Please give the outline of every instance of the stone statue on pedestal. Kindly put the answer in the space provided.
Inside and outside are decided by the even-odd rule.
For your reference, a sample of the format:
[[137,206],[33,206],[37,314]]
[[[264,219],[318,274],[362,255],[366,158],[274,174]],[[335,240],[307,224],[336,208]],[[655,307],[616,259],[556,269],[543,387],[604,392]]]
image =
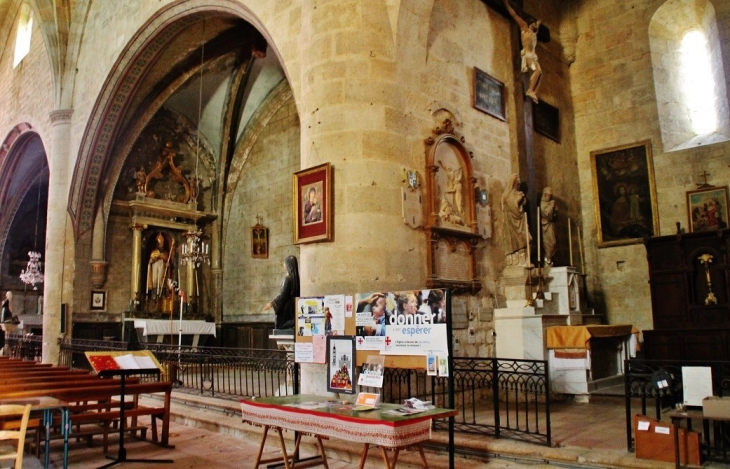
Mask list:
[[505,249],[508,265],[517,265],[526,260],[525,250],[528,242],[527,235],[527,231],[524,208],[526,201],[525,195],[520,189],[520,180],[518,174],[512,173],[507,185],[502,195],[503,227],[505,242]]
[[557,210],[553,196],[552,189],[546,186],[543,192],[540,205],[541,219],[542,241],[544,252],[544,257],[546,265],[552,265],[557,246],[554,224],[557,218]]
[[295,256],[287,256],[282,264],[286,270],[286,275],[282,281],[279,293],[271,302],[267,303],[263,310],[275,309],[275,329],[294,329],[295,307],[295,299],[300,296],[300,289],[297,260]]

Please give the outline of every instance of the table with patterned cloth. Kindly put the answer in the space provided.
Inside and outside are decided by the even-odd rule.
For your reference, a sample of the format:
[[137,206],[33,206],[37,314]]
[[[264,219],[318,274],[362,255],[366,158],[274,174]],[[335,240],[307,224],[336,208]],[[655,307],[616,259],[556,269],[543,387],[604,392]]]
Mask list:
[[[389,469],[395,467],[400,450],[410,447],[417,449],[421,456],[423,467],[428,467],[420,443],[430,440],[432,420],[456,415],[456,410],[437,408],[410,415],[396,415],[388,412],[401,407],[394,404],[382,404],[376,409],[361,411],[354,410],[354,406],[350,400],[334,399],[310,395],[297,395],[280,397],[253,399],[244,399],[240,401],[244,422],[264,427],[264,431],[254,467],[276,461],[282,462],[287,469],[304,466],[295,463],[287,453],[281,430],[299,431],[293,455],[297,454],[302,434],[316,437],[320,455],[316,460],[307,462],[307,466],[317,464],[328,465],[322,439],[337,438],[364,445],[361,455],[360,468],[364,466],[368,450],[371,445],[380,447],[385,467]],[[269,428],[277,431],[283,456],[263,461],[261,458]],[[393,450],[394,455],[391,461],[386,449]]]

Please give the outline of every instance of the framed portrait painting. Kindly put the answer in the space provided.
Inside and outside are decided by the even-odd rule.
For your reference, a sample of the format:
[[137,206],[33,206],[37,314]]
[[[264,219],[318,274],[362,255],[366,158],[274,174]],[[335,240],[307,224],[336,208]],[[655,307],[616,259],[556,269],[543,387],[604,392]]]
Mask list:
[[354,394],[354,380],[355,336],[327,336],[328,376],[327,392]]
[[474,74],[473,107],[494,117],[503,121],[506,120],[504,93],[504,84],[485,72],[475,67]]
[[710,231],[727,228],[728,226],[728,186],[721,187],[707,187],[687,192],[687,209],[690,232],[703,231]]
[[659,235],[659,225],[651,147],[651,142],[647,141],[591,152],[591,162],[597,229],[598,247],[605,247],[637,243],[644,238]]
[[299,244],[326,241],[333,241],[333,211],[332,170],[329,162],[321,165],[293,173],[293,193],[294,243]]
[[102,290],[91,290],[91,296],[90,311],[106,311],[106,291]]

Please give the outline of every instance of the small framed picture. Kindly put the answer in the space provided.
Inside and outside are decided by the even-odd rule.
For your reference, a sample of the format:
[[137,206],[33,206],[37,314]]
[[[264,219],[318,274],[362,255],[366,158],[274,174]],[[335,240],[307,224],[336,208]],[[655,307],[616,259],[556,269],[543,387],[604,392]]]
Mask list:
[[355,347],[355,336],[327,336],[328,366],[328,380],[327,391],[339,393],[354,394],[354,369]]
[[690,232],[703,231],[710,231],[728,228],[728,186],[721,187],[707,187],[687,192],[687,209]]
[[300,244],[312,242],[333,241],[333,210],[332,171],[329,162],[321,165],[293,173],[293,192],[294,244]]
[[106,291],[102,290],[91,290],[91,296],[90,311],[106,311]]
[[268,259],[268,236],[269,238],[268,228],[262,225],[258,224],[251,228],[251,257],[253,258]]
[[504,97],[504,84],[500,81],[481,70],[475,67],[474,74],[473,107],[494,117],[503,121],[506,120]]

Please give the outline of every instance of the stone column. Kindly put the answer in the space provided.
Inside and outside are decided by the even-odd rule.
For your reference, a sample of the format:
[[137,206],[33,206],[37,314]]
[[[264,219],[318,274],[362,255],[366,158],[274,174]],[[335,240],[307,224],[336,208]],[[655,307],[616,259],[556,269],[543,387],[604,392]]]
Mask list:
[[[328,162],[332,164],[334,172],[334,242],[303,244],[300,249],[300,279],[302,296],[368,291],[374,288],[398,290],[426,286],[425,255],[427,244],[422,232],[408,228],[402,220],[400,196],[403,166],[422,171],[424,149],[418,125],[404,111],[404,96],[409,95],[400,82],[390,19],[382,3],[368,0],[318,2],[307,0],[302,3],[301,13],[299,98],[297,104],[301,125],[301,169]],[[302,393],[326,392],[326,366],[305,364],[302,368]]]
[[142,261],[142,231],[148,227],[144,224],[133,224],[129,227],[133,230],[132,259],[132,265],[130,291],[130,311],[135,309],[133,301],[141,301],[140,293],[144,291],[144,289],[140,290],[141,281],[140,277]]
[[[49,157],[49,180],[46,243],[44,267],[45,271],[42,363],[58,363],[60,349],[57,342],[61,328],[61,304],[66,303],[69,312],[72,301],[72,294],[66,291],[65,282],[71,283],[73,278],[74,241],[73,232],[67,212],[67,205],[69,190],[69,178],[72,167],[70,163],[70,136],[72,109],[54,110],[50,115],[52,127],[52,151]],[[70,324],[70,316],[65,319]]]

